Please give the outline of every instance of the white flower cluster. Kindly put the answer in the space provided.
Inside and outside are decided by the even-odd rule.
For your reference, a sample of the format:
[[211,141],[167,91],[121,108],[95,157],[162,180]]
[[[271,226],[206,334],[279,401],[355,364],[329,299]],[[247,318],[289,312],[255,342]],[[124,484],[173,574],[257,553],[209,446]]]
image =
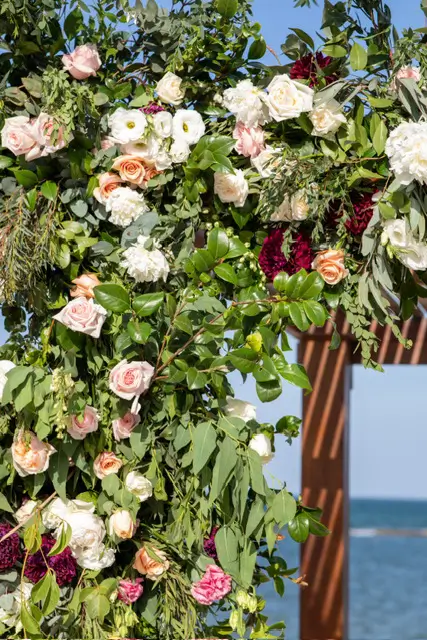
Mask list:
[[383,244],[389,244],[392,249],[392,253],[396,255],[403,264],[410,269],[418,271],[427,269],[427,246],[415,239],[407,224],[405,219],[401,219],[389,220],[384,223],[384,229],[382,237]]
[[427,184],[427,122],[402,122],[399,126],[390,133],[386,144],[385,151],[390,160],[390,165],[392,170],[395,174],[397,180],[403,185],[409,185],[414,179],[423,185]]
[[109,220],[114,224],[121,227],[127,227],[135,220],[149,210],[144,198],[143,194],[129,187],[117,187],[111,194],[106,202],[106,210],[111,213]]
[[130,276],[138,282],[155,282],[161,279],[166,281],[169,271],[169,265],[163,253],[156,247],[151,250],[144,248],[149,238],[142,235],[138,237],[137,242],[122,253],[125,258],[121,263],[122,267],[126,268]]

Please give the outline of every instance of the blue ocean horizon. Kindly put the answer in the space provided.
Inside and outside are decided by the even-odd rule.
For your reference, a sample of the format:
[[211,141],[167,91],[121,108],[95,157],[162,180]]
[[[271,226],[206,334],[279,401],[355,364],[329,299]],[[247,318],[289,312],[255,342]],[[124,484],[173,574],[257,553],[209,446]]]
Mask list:
[[[349,640],[427,640],[427,538],[405,535],[377,535],[376,529],[427,530],[427,501],[408,500],[351,499],[350,521],[352,532],[350,540],[350,595]],[[272,585],[266,585],[263,594],[266,599],[266,612],[272,621],[286,619],[286,640],[299,640],[299,587],[286,580],[285,596],[281,598],[276,594]],[[291,568],[299,565],[299,545],[287,538],[280,543],[281,553]]]

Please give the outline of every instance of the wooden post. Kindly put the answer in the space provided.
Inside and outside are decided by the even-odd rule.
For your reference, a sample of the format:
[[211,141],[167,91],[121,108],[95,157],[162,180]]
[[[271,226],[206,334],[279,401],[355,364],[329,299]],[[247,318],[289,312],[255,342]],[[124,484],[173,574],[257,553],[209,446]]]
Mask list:
[[309,586],[301,592],[300,627],[300,640],[345,640],[348,636],[348,560],[349,526],[348,421],[349,395],[353,344],[344,338],[338,350],[329,351],[330,334],[301,336],[299,351],[299,361],[307,370],[313,389],[311,394],[304,396],[303,404],[302,493],[306,506],[319,507],[323,510],[322,521],[332,532],[326,539],[311,536],[301,550],[301,574],[305,574]]

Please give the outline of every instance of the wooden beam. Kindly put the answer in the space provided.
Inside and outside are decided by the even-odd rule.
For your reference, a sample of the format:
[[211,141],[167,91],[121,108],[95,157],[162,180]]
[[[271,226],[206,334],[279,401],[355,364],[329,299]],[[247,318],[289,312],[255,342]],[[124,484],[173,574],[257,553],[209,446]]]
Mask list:
[[305,366],[313,387],[313,393],[304,396],[303,405],[302,491],[304,503],[308,506],[319,506],[323,511],[322,521],[332,533],[324,538],[311,536],[301,550],[301,571],[309,585],[301,594],[300,625],[300,640],[344,640],[347,636],[348,598],[349,497],[348,480],[348,418],[349,396],[353,343],[345,339],[337,351],[328,350],[330,337],[324,333],[323,337],[306,335],[301,338],[299,349],[299,362]]

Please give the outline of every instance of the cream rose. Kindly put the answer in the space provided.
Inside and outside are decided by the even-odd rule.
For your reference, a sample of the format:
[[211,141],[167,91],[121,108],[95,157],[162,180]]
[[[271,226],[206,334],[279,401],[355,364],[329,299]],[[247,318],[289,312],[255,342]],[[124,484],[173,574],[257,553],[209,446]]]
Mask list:
[[227,396],[226,401],[226,405],[224,410],[226,414],[231,417],[236,417],[241,419],[247,422],[251,420],[256,420],[256,406],[250,403],[237,399]]
[[114,564],[115,560],[115,552],[112,548],[107,549],[103,543],[97,546],[93,546],[82,550],[78,549],[74,551],[74,555],[76,558],[77,562],[80,567],[92,570],[102,570]]
[[107,314],[106,310],[103,307],[84,297],[80,297],[71,301],[57,314],[52,317],[67,327],[74,331],[83,333],[95,338],[99,338],[103,324],[104,324]]
[[5,386],[7,382],[7,373],[13,369],[16,365],[12,362],[7,360],[0,360],[0,403],[1,401]]
[[12,445],[11,449],[13,465],[17,472],[21,477],[25,477],[29,475],[35,475],[46,471],[49,465],[49,460],[51,455],[57,451],[48,443],[41,442],[34,433],[30,431],[25,432],[22,428],[18,433]]
[[252,166],[256,169],[262,178],[267,178],[273,175],[274,172],[280,162],[281,149],[275,149],[270,146],[266,146],[257,156],[251,158],[251,162]]
[[138,405],[135,413],[128,411],[123,417],[115,419],[112,424],[113,431],[114,437],[117,441],[124,439],[129,438],[134,428],[138,425],[140,421],[140,417],[138,414],[142,405]]
[[67,431],[72,438],[78,440],[83,440],[89,433],[94,432],[98,429],[98,424],[99,420],[97,410],[90,406],[86,406],[82,420],[80,421],[76,415],[72,415],[70,421]]
[[96,274],[90,273],[85,273],[71,281],[75,286],[70,292],[71,297],[79,297],[94,298],[93,289],[101,284]]
[[33,500],[28,500],[22,504],[20,508],[16,511],[14,516],[18,523],[18,524],[23,525],[28,522],[31,518],[38,506],[38,502]]
[[123,462],[117,457],[115,453],[111,452],[102,452],[95,459],[93,464],[94,472],[97,478],[102,479],[112,474],[117,474],[123,465]]
[[319,105],[308,115],[313,125],[312,135],[323,137],[336,133],[341,126],[346,123],[346,119],[343,113],[339,112],[337,108],[326,105]]
[[122,155],[115,160],[112,166],[113,169],[119,172],[120,178],[124,181],[135,185],[141,187],[145,186],[147,182],[147,173],[143,158],[135,155]]
[[249,448],[259,454],[261,458],[263,464],[270,462],[274,458],[274,454],[272,452],[272,448],[270,439],[264,434],[260,433],[253,436],[249,443]]
[[123,180],[117,175],[111,172],[106,172],[98,176],[98,185],[100,185],[93,190],[93,195],[98,202],[105,205],[112,192],[123,184]]
[[151,553],[159,559],[157,560],[150,556],[146,548],[142,547],[136,554],[133,566],[137,571],[148,579],[154,581],[161,577],[169,568],[169,562],[167,559],[165,552],[159,550],[154,547],[150,547]]
[[274,120],[278,122],[293,118],[296,118],[304,112],[311,111],[313,106],[314,91],[309,87],[291,79],[287,74],[275,76],[267,88],[268,94],[267,98],[269,109],[269,114]]
[[340,249],[340,250],[329,249],[318,253],[317,254],[315,260],[313,261],[312,268],[318,271],[328,285],[336,285],[346,277],[348,276],[349,272],[345,267],[344,258],[344,251]]
[[1,142],[2,146],[10,150],[13,154],[17,156],[29,153],[36,144],[29,118],[25,116],[16,116],[6,119],[1,134]]
[[214,175],[214,192],[220,199],[223,203],[232,203],[239,208],[243,207],[246,201],[249,191],[249,186],[242,170],[236,170],[234,174],[216,172]]
[[101,67],[101,61],[96,46],[92,44],[84,44],[86,45],[77,46],[72,53],[63,55],[62,60],[64,67],[70,74],[74,78],[78,80],[84,80],[91,76],[96,76],[96,72]]
[[159,97],[163,102],[177,106],[183,102],[186,93],[181,89],[182,79],[178,76],[171,72],[167,72],[159,82],[157,83],[156,90]]
[[122,509],[112,514],[109,521],[109,532],[110,536],[116,535],[118,537],[122,539],[128,539],[132,538],[136,530],[136,526],[129,511]]
[[140,361],[128,362],[125,358],[111,370],[109,380],[109,387],[111,391],[120,397],[126,400],[132,400],[134,397],[139,396],[149,389],[152,378],[154,374],[154,367],[145,361]]
[[127,490],[138,498],[140,502],[144,502],[152,496],[153,489],[152,484],[147,478],[140,473],[136,471],[131,471],[126,477],[125,482],[125,486]]

